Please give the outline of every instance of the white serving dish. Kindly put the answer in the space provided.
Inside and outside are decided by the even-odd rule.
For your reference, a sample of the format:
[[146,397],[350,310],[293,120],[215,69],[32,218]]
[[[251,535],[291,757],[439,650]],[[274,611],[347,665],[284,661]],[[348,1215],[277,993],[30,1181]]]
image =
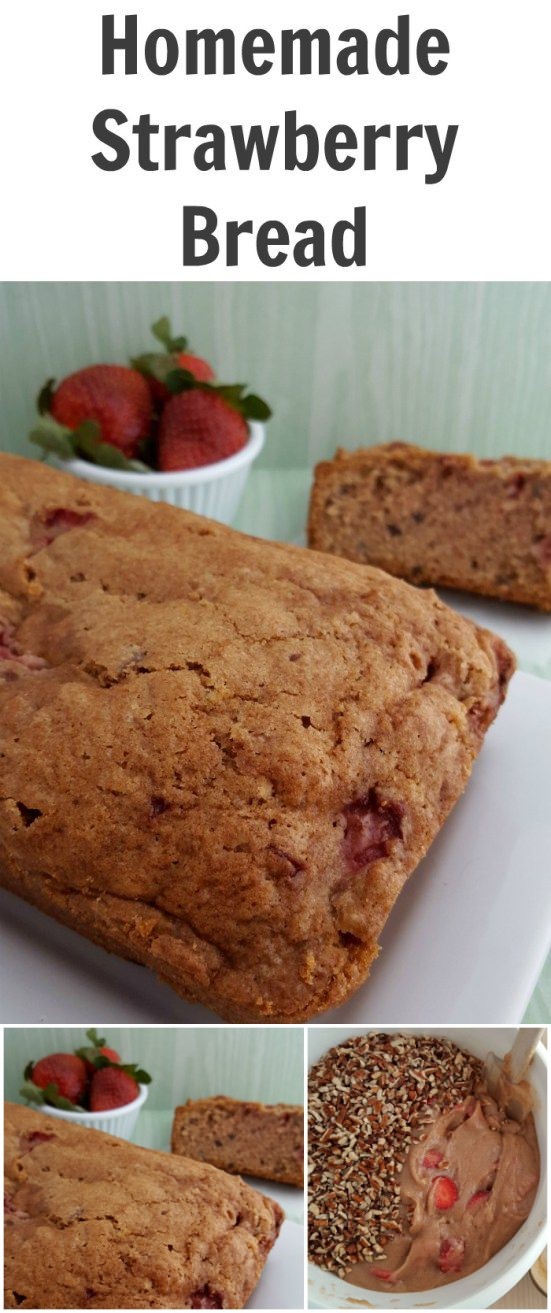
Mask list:
[[[39,1110],[49,1116],[60,1118],[74,1124],[102,1131],[127,1140],[131,1140],[140,1110],[147,1099],[148,1091],[148,1085],[139,1085],[140,1093],[132,1102],[115,1109],[97,1112],[76,1112],[48,1106],[43,1106]],[[28,1106],[37,1110],[37,1105],[29,1102]]]
[[[379,1308],[387,1310],[433,1308],[489,1308],[522,1278],[545,1247],[547,1218],[547,1052],[540,1043],[530,1068],[529,1078],[535,1092],[534,1115],[540,1148],[541,1172],[537,1194],[531,1213],[514,1237],[486,1264],[475,1273],[444,1286],[424,1291],[392,1294],[355,1287],[309,1263],[308,1268],[308,1287],[310,1306],[335,1309]],[[514,1040],[515,1030],[508,1027],[403,1026],[380,1024],[375,1029],[391,1032],[399,1030],[447,1037],[482,1060],[490,1050],[503,1057]],[[332,1047],[350,1036],[371,1031],[374,1026],[332,1027],[319,1026],[308,1032],[308,1061],[310,1066]]]
[[[280,1234],[268,1258],[257,1286],[247,1303],[247,1309],[277,1310],[288,1309],[298,1310],[303,1308],[304,1292],[304,1228],[294,1221],[286,1220],[282,1226]],[[269,1182],[263,1182],[262,1193],[274,1198]]]
[[265,424],[253,421],[249,425],[250,435],[247,443],[241,450],[226,459],[198,468],[167,473],[154,472],[138,473],[112,469],[79,459],[64,461],[54,457],[53,462],[57,468],[92,482],[159,501],[203,515],[226,524],[233,522],[252,464],[263,448],[265,437]]
[[[512,1024],[521,1021],[549,950],[551,925],[549,758],[551,738],[551,683],[520,672],[513,679],[507,700],[490,730],[467,790],[398,900],[382,935],[382,951],[367,982],[339,1009],[318,1019],[346,1024],[391,1023],[462,1023]],[[0,891],[0,1022],[88,1023],[92,1013],[112,1023],[219,1022],[212,1011],[179,998],[168,986],[159,984],[150,971],[109,954],[7,892]],[[39,996],[29,986],[29,980],[40,980]]]

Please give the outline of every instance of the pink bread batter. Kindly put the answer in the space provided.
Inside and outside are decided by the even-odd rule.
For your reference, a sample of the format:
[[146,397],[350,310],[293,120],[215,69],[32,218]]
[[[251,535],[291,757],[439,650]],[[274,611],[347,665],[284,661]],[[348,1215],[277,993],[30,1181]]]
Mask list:
[[[454,1281],[480,1268],[511,1239],[531,1211],[539,1180],[540,1158],[533,1116],[529,1111],[522,1123],[510,1119],[482,1086],[460,1106],[437,1117],[422,1137],[413,1143],[400,1176],[401,1204],[403,1212],[403,1233],[386,1246],[383,1260],[373,1263],[359,1263],[350,1268],[345,1278],[354,1285],[378,1290],[415,1291],[426,1290]],[[524,1086],[529,1108],[529,1086]]]

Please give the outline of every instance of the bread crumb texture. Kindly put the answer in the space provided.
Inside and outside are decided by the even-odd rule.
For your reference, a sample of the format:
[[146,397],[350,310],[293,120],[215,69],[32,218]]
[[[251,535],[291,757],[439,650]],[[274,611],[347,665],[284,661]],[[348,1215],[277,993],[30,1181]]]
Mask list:
[[213,1098],[190,1100],[175,1110],[172,1134],[172,1151],[207,1162],[227,1171],[302,1187],[304,1182],[304,1110],[301,1106],[282,1104],[270,1105],[218,1096]]
[[497,460],[478,459],[470,454],[438,453],[396,441],[351,452],[338,450],[334,459],[316,466],[309,511],[309,543],[312,548],[335,553],[356,562],[370,563],[415,584],[436,584],[528,605],[551,612],[551,462],[507,457]]

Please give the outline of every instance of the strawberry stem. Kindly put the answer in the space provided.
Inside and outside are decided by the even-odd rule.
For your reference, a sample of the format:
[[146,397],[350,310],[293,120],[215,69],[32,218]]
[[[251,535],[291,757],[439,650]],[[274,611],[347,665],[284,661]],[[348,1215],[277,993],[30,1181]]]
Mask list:
[[173,337],[171,327],[170,320],[167,315],[162,317],[150,326],[152,334],[165,348],[168,353],[172,354],[185,351],[188,345],[188,339],[184,336]]

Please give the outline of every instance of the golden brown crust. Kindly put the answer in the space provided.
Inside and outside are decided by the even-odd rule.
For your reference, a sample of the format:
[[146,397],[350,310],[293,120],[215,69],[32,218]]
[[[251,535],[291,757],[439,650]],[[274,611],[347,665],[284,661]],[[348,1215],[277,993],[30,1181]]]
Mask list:
[[464,788],[483,737],[505,694],[515,662],[502,641],[455,614],[436,598],[375,570],[298,548],[260,542],[194,515],[85,483],[32,462],[0,457],[0,615],[5,621],[0,647],[0,879],[7,887],[110,950],[144,963],[185,997],[208,1004],[229,1020],[300,1021],[342,1001],[364,980],[378,951],[378,938],[396,898]]
[[304,1182],[304,1109],[300,1106],[283,1104],[271,1105],[217,1096],[198,1100],[190,1100],[175,1109],[172,1133],[172,1152],[207,1162],[226,1171],[302,1187]]
[[284,1217],[280,1207],[240,1180],[210,1166],[135,1146],[125,1141],[8,1103],[5,1110],[5,1308],[243,1308],[255,1287]]
[[494,461],[480,460],[469,454],[441,454],[398,442],[353,451],[338,450],[333,460],[317,465],[310,501],[308,535],[311,547],[379,567],[414,584],[439,585],[533,606],[543,611],[551,611],[551,462],[508,457]]

